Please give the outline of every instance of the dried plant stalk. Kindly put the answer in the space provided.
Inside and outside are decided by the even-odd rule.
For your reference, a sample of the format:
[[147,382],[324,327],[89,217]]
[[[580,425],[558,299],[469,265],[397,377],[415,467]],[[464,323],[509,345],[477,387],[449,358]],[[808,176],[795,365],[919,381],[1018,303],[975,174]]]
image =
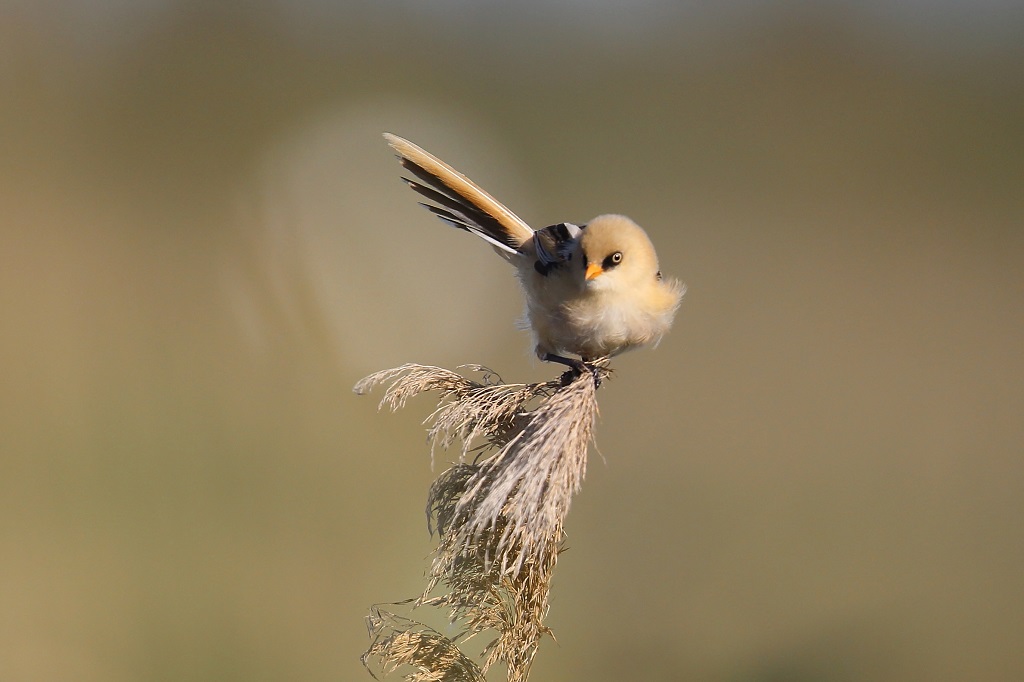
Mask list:
[[529,557],[544,561],[550,538],[560,530],[572,498],[579,489],[586,469],[587,453],[598,408],[595,385],[590,376],[584,375],[553,394],[537,408],[523,416],[522,429],[503,446],[494,457],[487,460],[469,482],[458,504],[471,512],[459,535],[466,544],[486,531],[492,533],[501,525],[502,531],[495,548],[494,558],[502,563],[502,570],[518,571]]
[[[605,360],[596,362],[593,377],[588,372],[568,380],[531,384],[503,384],[495,374],[480,366],[468,366],[484,376],[479,383],[442,368],[411,364],[374,374],[355,385],[361,395],[377,384],[390,382],[378,407],[401,408],[411,396],[427,391],[440,392],[438,406],[425,421],[432,446],[448,447],[461,440],[460,460],[440,476],[431,487],[427,503],[428,528],[439,535],[439,544],[428,574],[428,586],[414,605],[444,608],[450,621],[464,628],[458,637],[449,639],[407,618],[395,627],[396,617],[376,609],[371,617],[372,645],[363,658],[377,657],[385,674],[403,665],[414,668],[405,678],[414,681],[478,678],[446,677],[455,658],[430,654],[446,665],[425,671],[420,666],[428,656],[416,652],[443,651],[490,629],[496,636],[482,649],[483,664],[474,671],[482,677],[494,663],[504,662],[510,682],[525,682],[542,637],[551,631],[542,623],[548,612],[550,583],[564,535],[562,527],[572,499],[582,483],[597,411],[596,390],[599,381],[610,373]],[[466,455],[477,444],[497,450],[492,456],[467,463]]]
[[434,447],[448,448],[457,440],[462,442],[462,458],[466,456],[470,448],[482,438],[489,444],[500,442],[515,428],[516,418],[531,400],[548,395],[559,383],[553,382],[530,384],[504,384],[496,373],[481,365],[466,365],[459,367],[483,374],[481,382],[472,381],[459,374],[443,368],[410,363],[370,375],[356,384],[353,391],[362,396],[376,385],[391,382],[377,408],[389,407],[393,412],[405,406],[409,398],[428,391],[438,391],[440,395],[437,409],[423,421],[431,424],[428,430],[428,439]]
[[[479,667],[461,652],[454,640],[424,625],[389,612],[374,608],[367,618],[368,628],[373,641],[362,657],[362,662],[369,668],[368,662],[371,657],[381,661],[381,674],[386,675],[403,666],[409,667],[412,671],[402,676],[410,682],[483,682],[485,678]],[[370,670],[371,675],[376,679],[376,675]]]

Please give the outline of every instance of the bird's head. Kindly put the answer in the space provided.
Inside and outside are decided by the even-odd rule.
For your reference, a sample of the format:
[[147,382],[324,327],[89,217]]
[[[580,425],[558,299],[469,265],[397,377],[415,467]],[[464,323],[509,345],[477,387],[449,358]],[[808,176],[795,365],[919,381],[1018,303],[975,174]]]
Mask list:
[[660,279],[657,257],[653,245],[642,228],[630,219],[621,215],[608,214],[596,217],[587,224],[580,237],[580,247],[583,279],[587,288],[598,291],[621,287],[635,287]]

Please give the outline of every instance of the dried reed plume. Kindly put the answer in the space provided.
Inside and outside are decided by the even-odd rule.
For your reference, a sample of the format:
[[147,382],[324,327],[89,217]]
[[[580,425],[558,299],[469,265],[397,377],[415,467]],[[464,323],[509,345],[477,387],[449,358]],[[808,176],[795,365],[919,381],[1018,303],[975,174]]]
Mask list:
[[[375,385],[389,383],[379,406],[399,410],[410,397],[430,390],[439,392],[438,406],[425,421],[432,450],[462,442],[459,462],[440,475],[429,490],[427,508],[428,528],[440,537],[421,597],[410,602],[413,608],[426,605],[444,609],[450,622],[463,629],[449,638],[415,621],[375,608],[368,619],[372,643],[363,657],[364,665],[374,658],[382,675],[406,667],[409,682],[481,680],[495,662],[505,663],[509,682],[525,682],[542,636],[551,632],[544,624],[551,578],[563,539],[563,522],[583,478],[597,410],[596,387],[610,372],[604,360],[594,363],[594,374],[566,375],[563,380],[533,384],[504,384],[494,373],[481,366],[465,366],[482,377],[479,382],[442,368],[411,364],[373,374],[356,384],[354,391],[362,395]],[[479,668],[463,654],[458,645],[489,629],[496,635],[483,649]],[[475,450],[480,451],[471,462],[466,457]]]

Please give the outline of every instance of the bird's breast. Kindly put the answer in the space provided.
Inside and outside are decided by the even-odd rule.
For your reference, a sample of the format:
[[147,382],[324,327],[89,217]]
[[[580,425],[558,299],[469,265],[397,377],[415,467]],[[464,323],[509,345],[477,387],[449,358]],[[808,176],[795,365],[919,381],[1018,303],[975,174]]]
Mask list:
[[532,268],[519,268],[527,303],[526,318],[536,337],[538,354],[569,352],[588,358],[594,358],[618,354],[631,348],[657,342],[671,323],[671,311],[659,310],[660,305],[652,306],[649,292],[626,289],[603,289],[588,287],[579,275],[566,268],[558,268],[543,276]]

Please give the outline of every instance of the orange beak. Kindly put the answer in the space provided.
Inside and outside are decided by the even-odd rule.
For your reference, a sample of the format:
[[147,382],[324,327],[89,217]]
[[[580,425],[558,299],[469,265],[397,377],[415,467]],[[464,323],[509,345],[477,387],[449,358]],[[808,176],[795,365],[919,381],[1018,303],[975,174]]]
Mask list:
[[587,267],[585,275],[585,279],[589,281],[595,278],[600,275],[604,272],[600,264],[596,263],[590,263]]

